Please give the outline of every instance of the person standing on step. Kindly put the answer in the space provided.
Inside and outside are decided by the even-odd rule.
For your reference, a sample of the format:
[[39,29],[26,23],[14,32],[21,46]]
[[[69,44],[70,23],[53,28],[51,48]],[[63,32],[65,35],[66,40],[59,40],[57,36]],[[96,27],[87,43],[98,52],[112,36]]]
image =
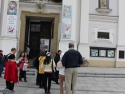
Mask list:
[[74,44],[73,43],[69,43],[69,49],[63,56],[62,61],[62,65],[65,66],[65,78],[66,90],[66,94],[70,94],[71,90],[71,83],[72,85],[72,94],[77,94],[76,91],[77,87],[76,89],[77,80],[78,70],[78,66],[79,68],[82,63],[83,65],[83,61],[82,56],[79,51],[74,50]]
[[19,75],[19,81],[23,82],[22,81],[22,78],[24,78],[24,81],[27,82],[26,74],[26,70],[23,69],[25,63],[28,63],[28,61],[25,55],[25,52],[21,52],[20,58],[18,59],[19,63],[20,74]]
[[39,85],[39,88],[43,88],[44,78],[44,70],[42,66],[43,62],[46,58],[46,54],[45,51],[41,51],[40,54],[39,59],[38,57],[39,62],[39,66],[38,73],[39,71],[38,78],[39,76],[38,80],[39,78],[39,83],[38,81]]
[[[56,55],[54,59],[56,65],[57,67],[57,64],[60,60],[60,56],[62,52],[61,50],[58,50],[58,53]],[[55,74],[57,79],[56,84],[59,84],[58,80],[59,78],[59,72],[56,67],[56,71]]]
[[4,51],[0,50],[0,77],[2,77],[3,65],[1,61],[3,57],[3,52]]

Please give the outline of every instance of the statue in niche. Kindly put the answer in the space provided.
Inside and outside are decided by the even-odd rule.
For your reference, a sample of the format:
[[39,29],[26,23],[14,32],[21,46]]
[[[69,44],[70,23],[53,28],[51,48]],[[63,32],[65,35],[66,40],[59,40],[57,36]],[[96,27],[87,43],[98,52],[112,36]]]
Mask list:
[[107,5],[107,0],[99,0],[99,8],[107,9],[108,8]]

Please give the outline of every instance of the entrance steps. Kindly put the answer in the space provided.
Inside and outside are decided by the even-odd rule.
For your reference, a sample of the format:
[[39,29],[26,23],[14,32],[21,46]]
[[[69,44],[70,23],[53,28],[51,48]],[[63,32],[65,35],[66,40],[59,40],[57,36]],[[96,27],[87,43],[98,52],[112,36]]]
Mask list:
[[[81,72],[79,69],[80,72],[78,73],[78,77],[95,77],[108,78],[125,78],[125,73],[103,73],[105,72],[97,73],[92,72],[94,73],[90,72],[83,72],[85,71]],[[36,69],[34,68],[28,68],[27,73],[27,75],[35,76],[36,72]],[[4,74],[4,71],[3,72]]]

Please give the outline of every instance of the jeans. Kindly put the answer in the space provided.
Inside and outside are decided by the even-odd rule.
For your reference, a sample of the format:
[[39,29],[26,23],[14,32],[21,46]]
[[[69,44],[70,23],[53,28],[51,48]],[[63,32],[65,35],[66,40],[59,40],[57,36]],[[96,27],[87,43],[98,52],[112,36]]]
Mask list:
[[[44,88],[46,93],[48,91],[49,93],[51,86],[51,79],[52,73],[44,73]],[[48,87],[47,85],[48,82]]]
[[59,75],[60,85],[60,94],[64,94],[63,85],[63,84],[65,80],[65,75]]
[[23,71],[21,68],[20,70],[19,79],[21,81],[23,77],[25,82],[26,80],[26,71]]
[[13,91],[14,87],[14,83],[10,83],[9,81],[6,81],[6,88],[12,91]]

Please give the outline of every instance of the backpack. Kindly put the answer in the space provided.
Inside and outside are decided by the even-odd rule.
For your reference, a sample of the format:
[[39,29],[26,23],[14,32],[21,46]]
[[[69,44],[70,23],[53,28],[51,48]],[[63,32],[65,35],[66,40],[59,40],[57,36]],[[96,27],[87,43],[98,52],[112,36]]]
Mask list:
[[3,66],[4,67],[5,67],[8,60],[8,58],[11,54],[11,53],[7,55],[4,55],[1,61],[1,62]]
[[34,58],[33,59],[33,68],[34,66],[37,70],[38,68],[39,62],[38,57]]

